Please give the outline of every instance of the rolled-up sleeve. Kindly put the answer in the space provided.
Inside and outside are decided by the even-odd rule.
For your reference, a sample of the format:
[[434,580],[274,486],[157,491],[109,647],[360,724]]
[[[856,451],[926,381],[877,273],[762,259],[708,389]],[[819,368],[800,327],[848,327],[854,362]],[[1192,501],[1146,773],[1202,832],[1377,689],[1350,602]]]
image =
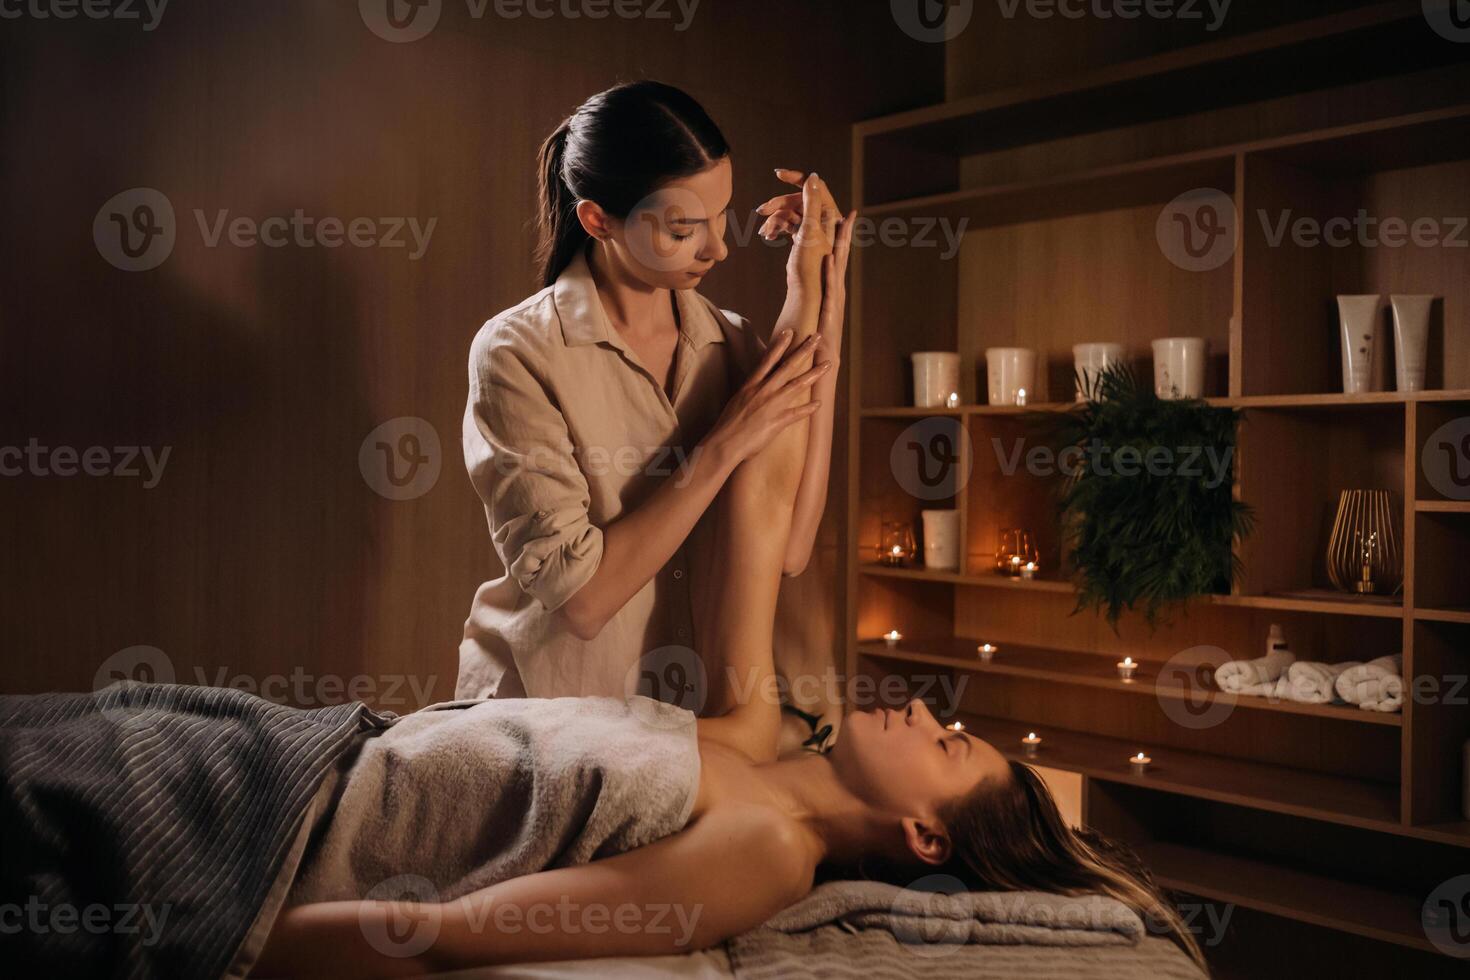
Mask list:
[[508,573],[549,611],[559,608],[594,575],[602,557],[603,533],[589,518],[590,493],[587,481],[577,463],[566,421],[543,377],[539,376],[525,351],[482,335],[476,342],[471,363],[470,389],[463,429],[464,452],[471,479],[486,509],[493,544]]

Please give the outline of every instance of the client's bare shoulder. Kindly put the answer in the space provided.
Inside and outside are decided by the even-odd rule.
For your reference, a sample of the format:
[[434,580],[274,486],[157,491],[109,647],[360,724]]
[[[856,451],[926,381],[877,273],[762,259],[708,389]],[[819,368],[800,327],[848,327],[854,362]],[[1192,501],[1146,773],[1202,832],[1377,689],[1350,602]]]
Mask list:
[[752,860],[779,865],[796,872],[791,885],[801,896],[810,890],[812,878],[821,859],[822,844],[818,836],[783,806],[781,797],[759,776],[763,766],[754,763],[739,750],[707,740],[700,740],[701,766],[699,792],[689,822],[690,828],[700,823],[706,832],[716,829],[731,836],[733,846],[738,846]]

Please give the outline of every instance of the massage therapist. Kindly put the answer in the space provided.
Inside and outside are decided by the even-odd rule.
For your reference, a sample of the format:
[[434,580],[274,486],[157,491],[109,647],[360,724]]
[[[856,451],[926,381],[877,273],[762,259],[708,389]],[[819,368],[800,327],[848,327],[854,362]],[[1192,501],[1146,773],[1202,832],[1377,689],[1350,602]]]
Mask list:
[[[797,575],[808,560],[826,497],[843,304],[840,273],[829,286],[820,332],[793,350],[786,336],[766,344],[745,321],[698,295],[697,284],[728,252],[723,240],[733,185],[729,146],[700,104],[678,89],[648,81],[617,86],[586,101],[547,139],[541,150],[539,259],[544,289],[484,324],[472,344],[463,443],[469,474],[485,506],[492,542],[507,572],[478,588],[461,643],[458,698],[622,695],[642,656],[662,648],[696,646],[691,574],[713,550],[705,512],[735,467],[791,425],[812,423],[784,570]],[[762,205],[763,236],[789,234],[799,225],[800,192]],[[800,186],[802,174],[778,170],[781,179]]]

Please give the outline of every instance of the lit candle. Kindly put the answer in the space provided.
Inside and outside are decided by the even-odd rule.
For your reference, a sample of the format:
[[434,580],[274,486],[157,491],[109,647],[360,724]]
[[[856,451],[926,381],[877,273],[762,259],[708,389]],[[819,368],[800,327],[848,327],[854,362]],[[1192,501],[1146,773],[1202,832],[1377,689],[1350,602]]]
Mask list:
[[1135,774],[1141,775],[1146,772],[1151,762],[1151,758],[1141,751],[1129,759],[1130,763]]
[[1035,578],[1039,567],[1035,561],[1025,563],[1021,570],[1021,577],[1027,580],[1031,580]]
[[1124,660],[1116,664],[1119,677],[1126,682],[1131,681],[1138,666],[1138,664],[1129,657],[1125,656]]
[[1042,740],[1035,732],[1030,732],[1022,741],[1026,755],[1034,757],[1037,753]]
[[955,392],[951,392],[946,399],[946,403],[947,407],[952,409],[960,407],[961,402],[959,393]]
[[999,648],[988,642],[979,645],[977,650],[983,662],[990,662]]
[[887,645],[891,647],[896,646],[902,635],[897,629],[884,633],[883,638]]
[[948,726],[947,726],[950,731],[961,732],[965,731],[965,727],[962,722],[957,721]]
[[1022,558],[1018,555],[1013,555],[1010,560],[1010,575],[1016,576],[1020,575],[1022,567]]
[[1015,404],[1022,407],[1026,406],[1028,397],[1026,388],[1021,388],[1017,390],[1016,395]]

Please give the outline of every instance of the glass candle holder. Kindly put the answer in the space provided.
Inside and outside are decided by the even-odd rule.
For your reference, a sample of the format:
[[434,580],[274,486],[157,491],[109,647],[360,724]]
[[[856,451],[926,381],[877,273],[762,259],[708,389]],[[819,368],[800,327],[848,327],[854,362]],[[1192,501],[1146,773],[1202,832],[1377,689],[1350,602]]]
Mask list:
[[[1004,528],[1000,533],[996,553],[996,573],[1015,577],[1033,578],[1039,567],[1039,556],[1032,533],[1025,528]],[[1028,565],[1031,565],[1030,575],[1026,574]]]
[[891,566],[906,566],[914,554],[915,546],[913,530],[909,523],[900,521],[886,521],[882,523],[879,560],[881,564]]

